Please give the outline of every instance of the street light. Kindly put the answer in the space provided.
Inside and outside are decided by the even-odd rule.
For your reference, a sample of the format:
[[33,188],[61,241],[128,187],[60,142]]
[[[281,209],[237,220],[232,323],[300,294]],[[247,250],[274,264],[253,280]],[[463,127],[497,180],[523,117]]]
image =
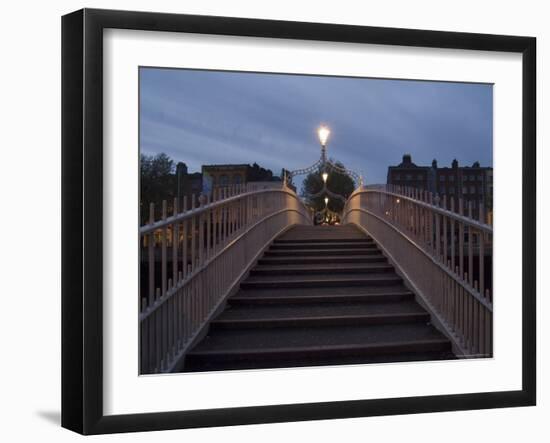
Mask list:
[[322,175],[323,182],[326,183],[328,178],[328,174],[327,172],[323,172]]
[[330,130],[325,126],[320,126],[318,130],[318,134],[321,145],[324,147],[326,146],[327,141],[330,134]]
[[326,196],[324,200],[325,202],[326,207],[328,204],[329,198],[327,197]]

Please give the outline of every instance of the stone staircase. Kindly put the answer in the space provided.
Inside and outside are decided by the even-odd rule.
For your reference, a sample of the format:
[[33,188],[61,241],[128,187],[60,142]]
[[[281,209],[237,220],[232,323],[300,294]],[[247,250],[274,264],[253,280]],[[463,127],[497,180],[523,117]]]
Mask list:
[[429,324],[430,316],[419,304],[373,241],[354,226],[296,226],[277,238],[240,286],[240,290],[228,300],[227,308],[211,322],[208,334],[186,355],[184,371],[201,371],[326,365],[449,359],[454,358],[449,340]]

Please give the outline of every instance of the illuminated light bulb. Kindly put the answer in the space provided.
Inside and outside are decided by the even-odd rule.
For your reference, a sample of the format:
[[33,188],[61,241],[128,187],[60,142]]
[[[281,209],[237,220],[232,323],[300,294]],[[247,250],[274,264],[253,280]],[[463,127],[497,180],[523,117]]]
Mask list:
[[330,130],[325,126],[320,126],[320,128],[318,130],[318,134],[321,145],[324,146],[326,145],[328,138],[330,134]]

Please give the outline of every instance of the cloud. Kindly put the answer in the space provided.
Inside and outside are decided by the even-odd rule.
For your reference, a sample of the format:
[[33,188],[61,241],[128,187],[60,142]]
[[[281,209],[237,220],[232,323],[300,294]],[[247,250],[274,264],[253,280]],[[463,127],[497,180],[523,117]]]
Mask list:
[[279,173],[281,168],[294,169],[310,165],[319,158],[319,145],[314,131],[321,122],[327,123],[332,131],[328,147],[329,155],[352,168],[366,173],[369,182],[385,182],[387,166],[399,163],[404,152],[410,153],[418,164],[428,164],[436,157],[441,165],[448,164],[456,157],[462,165],[479,161],[484,165],[492,165],[492,89],[490,85],[454,83],[270,74],[236,73],[190,70],[143,68],[140,74],[140,148],[148,154],[164,152],[178,161],[185,161],[192,170],[198,170],[201,164],[224,163],[258,163]]

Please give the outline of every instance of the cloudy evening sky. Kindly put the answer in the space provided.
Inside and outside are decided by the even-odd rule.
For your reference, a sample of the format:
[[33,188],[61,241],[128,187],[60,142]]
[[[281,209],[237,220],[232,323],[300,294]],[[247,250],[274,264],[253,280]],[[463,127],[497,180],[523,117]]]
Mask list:
[[417,165],[429,165],[435,157],[440,166],[448,166],[455,157],[461,165],[469,165],[478,160],[482,166],[492,166],[492,85],[480,84],[267,74],[172,69],[140,68],[140,150],[146,154],[166,153],[175,160],[187,163],[190,172],[200,171],[201,164],[242,163],[257,163],[278,175],[283,167],[291,170],[308,166],[319,158],[320,150],[315,130],[323,122],[332,130],[328,145],[328,156],[365,175],[367,184],[386,182],[387,166],[400,163],[403,153],[410,153]]

